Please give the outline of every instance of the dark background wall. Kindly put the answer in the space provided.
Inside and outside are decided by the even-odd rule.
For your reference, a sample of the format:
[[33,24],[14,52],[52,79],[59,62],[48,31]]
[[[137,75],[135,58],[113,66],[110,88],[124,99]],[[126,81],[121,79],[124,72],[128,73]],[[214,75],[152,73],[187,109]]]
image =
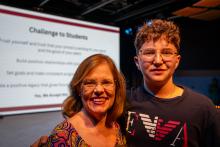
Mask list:
[[178,22],[181,28],[182,35],[181,52],[183,59],[182,63],[181,64],[180,69],[187,70],[220,70],[220,66],[218,58],[219,58],[220,44],[220,30],[219,25],[220,27],[220,21],[202,21],[190,19],[182,19]]

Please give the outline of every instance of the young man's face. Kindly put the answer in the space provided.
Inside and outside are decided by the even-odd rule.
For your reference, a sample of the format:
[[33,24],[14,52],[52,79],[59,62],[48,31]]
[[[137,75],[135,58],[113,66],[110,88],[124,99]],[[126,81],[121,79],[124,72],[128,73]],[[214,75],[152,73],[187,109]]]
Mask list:
[[175,70],[178,66],[180,61],[180,55],[178,55],[176,47],[172,44],[167,42],[165,38],[161,37],[160,39],[155,42],[151,41],[147,42],[144,43],[140,49],[138,55],[134,58],[136,64],[138,68],[142,73],[143,77],[145,81],[146,82],[150,84],[154,83],[155,84],[164,84],[170,80],[172,80],[172,76]]

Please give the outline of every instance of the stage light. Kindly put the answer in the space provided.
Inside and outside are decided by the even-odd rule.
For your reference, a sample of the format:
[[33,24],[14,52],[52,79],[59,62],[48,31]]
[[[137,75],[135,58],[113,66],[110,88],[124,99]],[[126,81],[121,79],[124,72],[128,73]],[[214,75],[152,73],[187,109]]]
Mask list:
[[125,34],[128,35],[132,35],[133,33],[133,32],[132,28],[128,28],[124,30]]

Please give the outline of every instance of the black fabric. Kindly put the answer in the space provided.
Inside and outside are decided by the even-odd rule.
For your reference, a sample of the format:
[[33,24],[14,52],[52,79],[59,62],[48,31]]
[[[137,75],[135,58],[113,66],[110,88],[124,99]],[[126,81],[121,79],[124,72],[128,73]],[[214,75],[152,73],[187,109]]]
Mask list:
[[174,98],[168,99],[163,99],[155,97],[146,91],[143,86],[137,87],[139,88],[129,90],[127,94],[127,100],[128,100],[125,111],[127,120],[126,125],[127,136],[127,140],[128,146],[133,147],[144,147],[142,146],[151,147],[216,147],[220,147],[220,118],[214,105],[209,98],[203,95],[193,91],[191,89],[181,86],[184,90],[183,95]]

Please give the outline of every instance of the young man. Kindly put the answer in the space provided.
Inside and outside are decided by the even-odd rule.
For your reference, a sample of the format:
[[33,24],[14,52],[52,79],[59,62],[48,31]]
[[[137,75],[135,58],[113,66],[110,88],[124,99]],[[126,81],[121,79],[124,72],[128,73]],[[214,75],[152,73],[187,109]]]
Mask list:
[[177,85],[173,82],[173,75],[180,62],[181,56],[179,55],[180,41],[179,28],[172,21],[160,20],[157,19],[145,24],[139,29],[135,39],[136,55],[134,58],[136,66],[141,72],[143,76],[143,85],[142,85],[135,89],[130,90],[127,95],[128,100],[127,117],[127,142],[128,146],[139,147],[145,146],[148,147],[220,147],[220,118],[218,113],[210,99],[205,96],[195,92],[188,88],[183,86]]

